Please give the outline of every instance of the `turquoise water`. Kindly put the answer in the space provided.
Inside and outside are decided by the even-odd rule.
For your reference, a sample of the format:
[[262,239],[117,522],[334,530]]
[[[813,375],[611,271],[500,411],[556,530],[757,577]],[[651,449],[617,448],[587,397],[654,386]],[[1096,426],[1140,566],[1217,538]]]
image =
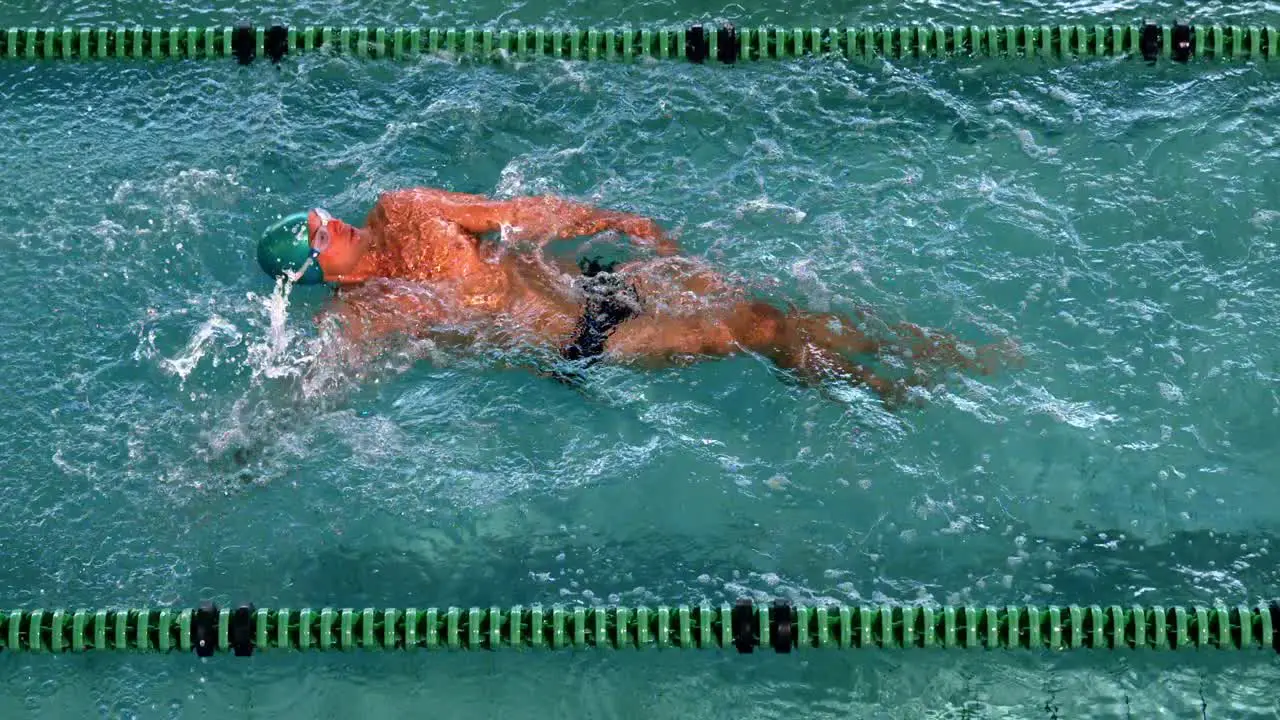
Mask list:
[[[1271,555],[1276,523],[1280,276],[1280,83],[1275,72],[1248,66],[850,64],[813,60],[726,68],[537,62],[503,68],[428,59],[408,66],[312,56],[279,68],[194,64],[0,64],[0,212],[7,301],[1,306],[3,509],[0,606],[95,606],[253,602],[265,607],[697,602],[780,596],[806,602],[1259,603],[1277,591]],[[778,298],[846,313],[859,305],[978,341],[1018,337],[1027,367],[986,378],[955,378],[922,409],[890,415],[865,398],[839,404],[779,382],[749,357],[659,373],[604,368],[585,393],[469,358],[421,359],[421,348],[401,347],[370,374],[353,377],[326,361],[310,319],[326,302],[323,290],[295,290],[283,315],[252,258],[253,235],[275,215],[318,203],[355,221],[384,189],[419,184],[505,196],[551,191],[652,215],[677,231],[684,247]],[[200,662],[184,657],[5,657],[0,716],[83,717],[400,717],[430,707],[444,716],[729,717],[1275,717],[1270,657],[883,653],[778,657],[653,652],[541,655],[278,657]],[[883,5],[852,18],[821,2],[782,11],[638,5],[400,7],[316,2],[286,15],[302,21],[431,22],[682,22],[688,18],[832,24],[910,19],[1203,17],[1277,23],[1276,5]],[[70,22],[266,19],[243,2],[215,12],[103,2],[84,4]],[[36,3],[6,25],[63,18]]]

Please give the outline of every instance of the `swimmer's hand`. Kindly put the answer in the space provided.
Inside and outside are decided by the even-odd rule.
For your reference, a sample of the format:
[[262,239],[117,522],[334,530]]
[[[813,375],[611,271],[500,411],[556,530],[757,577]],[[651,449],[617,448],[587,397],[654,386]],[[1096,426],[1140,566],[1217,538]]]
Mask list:
[[670,257],[678,254],[680,249],[678,243],[672,238],[653,220],[645,217],[632,215],[620,215],[620,219],[614,223],[613,229],[628,236],[642,246],[651,247],[659,257]]

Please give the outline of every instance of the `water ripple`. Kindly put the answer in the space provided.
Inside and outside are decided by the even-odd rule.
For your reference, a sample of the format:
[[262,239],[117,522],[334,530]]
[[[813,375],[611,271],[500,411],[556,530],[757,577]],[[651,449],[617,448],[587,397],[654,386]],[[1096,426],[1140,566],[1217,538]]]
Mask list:
[[[918,63],[859,66],[812,60],[719,70],[681,65],[532,63],[500,68],[436,59],[396,66],[317,56],[280,69],[128,65],[0,66],[0,119],[18,162],[0,164],[9,300],[0,310],[0,354],[7,360],[0,442],[9,482],[1,540],[6,604],[196,603],[207,595],[269,603],[465,604],[730,601],[742,595],[845,602],[1250,602],[1272,595],[1277,396],[1277,195],[1266,170],[1277,158],[1279,84],[1251,67],[1156,68],[1140,79],[1116,63],[1022,69]],[[252,236],[271,216],[317,203],[358,219],[382,189],[416,182],[505,196],[553,191],[650,214],[677,230],[683,244],[762,294],[823,310],[911,320],[978,341],[1017,337],[1027,367],[989,377],[951,378],[922,409],[891,415],[857,392],[837,402],[780,382],[758,357],[659,372],[606,368],[582,392],[415,343],[390,347],[365,371],[353,372],[311,318],[327,299],[320,289],[278,294],[254,267]],[[1231,665],[1209,682],[1187,667],[1085,667],[1010,660],[1002,683],[926,658],[900,676],[896,658],[800,664],[743,695],[722,664],[670,665],[693,678],[662,701],[719,712],[707,697],[737,698],[763,716],[796,710],[794,694],[820,715],[922,715],[1139,714],[1152,703],[1172,715],[1221,706],[1240,718],[1264,713],[1267,670]],[[0,699],[0,711],[36,712],[62,697],[112,716],[182,716],[193,703],[313,711],[379,673],[358,659],[348,680],[334,669],[306,700],[285,697],[286,662],[255,699],[232,689],[233,669],[164,673],[140,659],[117,681],[87,658],[72,671],[96,681],[18,684]],[[662,679],[656,666],[550,660],[538,667],[585,673],[541,695],[548,709],[589,706],[601,715],[624,714]],[[84,19],[127,13],[124,5],[88,3]],[[511,698],[532,688],[534,673],[513,676]],[[1140,6],[1069,7],[1060,12],[1124,12]],[[907,5],[948,18],[958,5]]]

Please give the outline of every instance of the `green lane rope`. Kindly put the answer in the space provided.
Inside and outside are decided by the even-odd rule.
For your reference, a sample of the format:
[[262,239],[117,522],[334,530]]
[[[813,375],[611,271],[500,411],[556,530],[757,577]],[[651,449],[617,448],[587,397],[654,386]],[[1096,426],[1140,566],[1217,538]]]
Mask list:
[[1123,56],[1144,60],[1236,59],[1273,61],[1280,53],[1280,34],[1275,27],[1144,23],[1137,25],[1104,24],[927,26],[923,25],[808,28],[701,26],[673,29],[528,29],[329,27],[61,27],[0,28],[0,58],[82,60],[116,58],[237,59],[243,64],[262,57],[277,62],[286,55],[327,51],[367,58],[407,58],[420,54],[448,53],[474,57],[551,57],[576,60],[656,58],[729,63],[825,54],[855,59],[886,58],[1037,58],[1076,59]]
[[641,607],[520,607],[396,609],[257,609],[250,605],[224,610],[208,604],[197,609],[17,610],[0,614],[0,650],[54,653],[96,651],[161,652],[194,650],[201,656],[230,652],[243,656],[258,650],[354,650],[647,649],[772,649],[783,654],[802,649],[1019,649],[1026,650],[1125,649],[1176,650],[1219,649],[1280,651],[1280,603],[1266,607],[1018,606],[995,607],[859,606],[792,606],[784,600],[760,606],[743,599],[736,604]]

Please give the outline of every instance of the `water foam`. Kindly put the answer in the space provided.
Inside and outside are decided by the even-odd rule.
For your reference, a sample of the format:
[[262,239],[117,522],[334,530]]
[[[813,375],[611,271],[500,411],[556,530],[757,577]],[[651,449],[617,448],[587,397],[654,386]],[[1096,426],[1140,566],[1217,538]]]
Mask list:
[[188,341],[183,351],[173,358],[161,358],[160,365],[165,371],[178,376],[183,384],[195,368],[206,354],[211,344],[219,343],[228,347],[240,344],[243,335],[236,326],[226,319],[216,314],[203,322],[192,337]]
[[300,375],[303,371],[305,364],[312,356],[304,343],[293,343],[299,334],[288,323],[288,312],[292,283],[283,278],[277,278],[273,291],[269,296],[263,297],[251,292],[247,294],[248,299],[265,313],[268,319],[267,335],[249,345],[245,364],[252,372],[255,378],[263,376],[273,379]]

